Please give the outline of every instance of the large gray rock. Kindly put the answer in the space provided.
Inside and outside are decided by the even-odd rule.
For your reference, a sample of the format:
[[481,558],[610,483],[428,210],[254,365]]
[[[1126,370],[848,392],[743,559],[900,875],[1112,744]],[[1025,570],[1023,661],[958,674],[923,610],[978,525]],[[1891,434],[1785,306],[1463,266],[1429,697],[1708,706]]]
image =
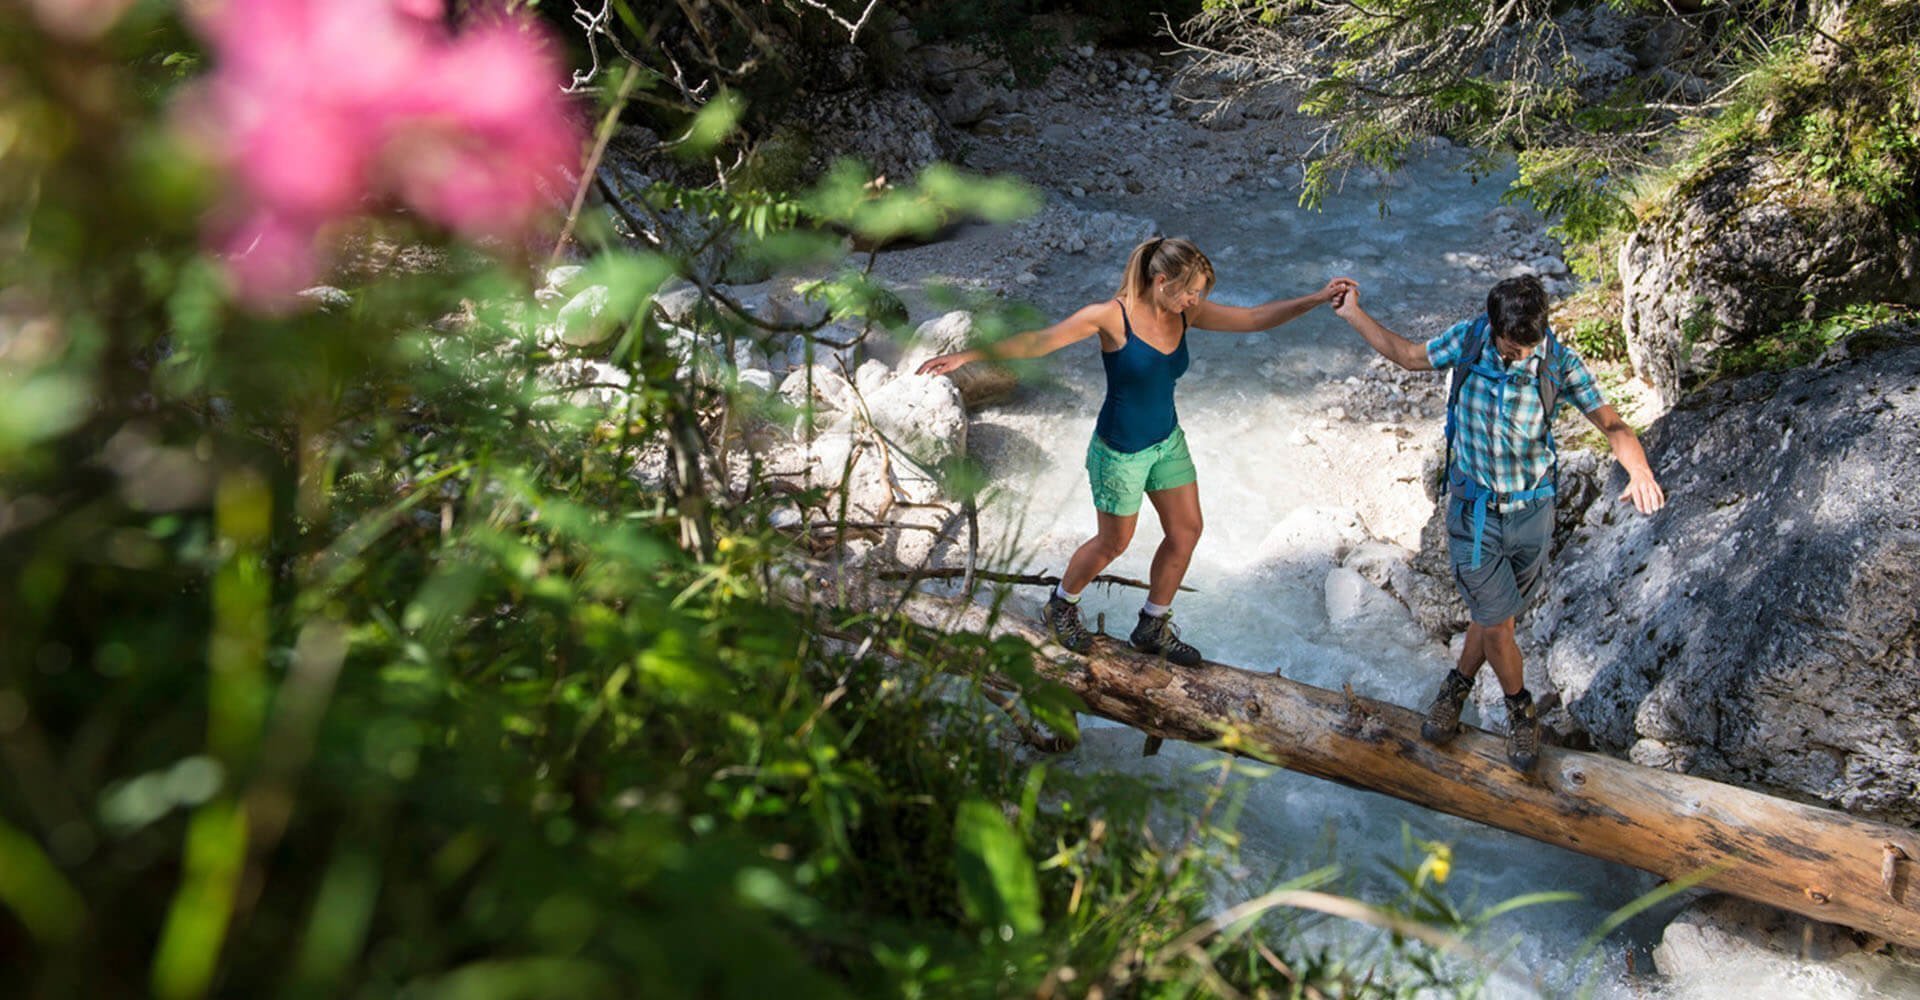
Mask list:
[[811,136],[815,170],[824,172],[831,159],[853,157],[866,163],[877,174],[900,182],[936,160],[951,159],[958,145],[951,129],[917,93],[904,90],[855,90],[821,96],[805,104],[802,125]]
[[[1546,675],[1596,742],[1645,763],[1818,800],[1857,813],[1900,823],[1920,822],[1920,330],[1894,326],[1855,336],[1832,349],[1818,366],[1733,380],[1702,391],[1662,419],[1646,436],[1650,457],[1670,498],[1666,510],[1647,518],[1610,501],[1593,504],[1558,560],[1561,566],[1522,641],[1546,652]],[[1601,493],[1619,491],[1624,474],[1614,467]]]
[[[921,324],[916,330],[910,346],[896,369],[903,375],[911,375],[920,365],[934,357],[975,347],[971,312],[957,310]],[[1003,365],[978,361],[946,375],[959,391],[966,409],[971,410],[1005,399],[1017,387],[1017,377]]]
[[1818,194],[1805,178],[1762,156],[1753,156],[1711,172],[1683,186],[1670,206],[1644,220],[1620,251],[1624,328],[1632,362],[1670,406],[1698,376],[1715,371],[1720,353],[1775,332],[1781,324],[1860,302],[1920,303],[1920,234],[1869,206]]
[[997,113],[1013,110],[1015,105],[1014,95],[999,82],[1010,75],[1005,62],[965,47],[948,45],[926,45],[914,50],[910,57],[919,64],[924,86],[933,96],[933,106],[948,123],[957,126],[971,126]]

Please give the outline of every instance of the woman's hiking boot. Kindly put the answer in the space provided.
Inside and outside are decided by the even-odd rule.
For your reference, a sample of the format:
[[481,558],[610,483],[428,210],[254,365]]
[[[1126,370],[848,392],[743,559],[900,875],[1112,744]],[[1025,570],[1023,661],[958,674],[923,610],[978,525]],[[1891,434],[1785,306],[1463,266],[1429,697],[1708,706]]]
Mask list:
[[1524,689],[1517,694],[1505,697],[1509,728],[1507,739],[1507,753],[1510,763],[1521,772],[1531,772],[1538,761],[1540,743],[1538,713],[1530,693]]
[[1171,614],[1155,617],[1141,611],[1139,621],[1129,640],[1131,647],[1141,652],[1161,655],[1170,662],[1182,666],[1193,666],[1201,662],[1202,656],[1197,649],[1179,639],[1177,628],[1171,623]]
[[1043,620],[1057,642],[1072,652],[1084,653],[1091,648],[1093,636],[1080,620],[1078,605],[1062,598],[1056,594],[1050,597],[1043,609]]
[[1454,738],[1460,730],[1460,718],[1465,703],[1473,688],[1473,680],[1450,668],[1438,692],[1429,706],[1421,728],[1424,739],[1437,744],[1443,744]]

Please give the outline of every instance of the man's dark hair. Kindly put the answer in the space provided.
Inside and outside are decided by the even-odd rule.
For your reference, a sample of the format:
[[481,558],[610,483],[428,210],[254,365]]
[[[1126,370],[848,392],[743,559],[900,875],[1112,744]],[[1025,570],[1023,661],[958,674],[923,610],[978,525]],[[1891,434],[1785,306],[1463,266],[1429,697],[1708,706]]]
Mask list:
[[1487,297],[1487,313],[1492,333],[1497,337],[1522,346],[1531,346],[1543,340],[1547,329],[1549,310],[1544,286],[1536,276],[1526,275],[1503,280],[1492,288]]

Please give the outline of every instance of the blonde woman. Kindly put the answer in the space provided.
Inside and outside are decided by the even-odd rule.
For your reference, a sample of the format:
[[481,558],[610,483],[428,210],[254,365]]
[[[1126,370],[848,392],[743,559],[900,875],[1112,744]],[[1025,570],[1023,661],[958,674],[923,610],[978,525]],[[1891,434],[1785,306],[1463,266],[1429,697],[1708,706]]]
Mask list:
[[1309,295],[1248,308],[1218,304],[1206,300],[1216,278],[1210,261],[1192,242],[1181,238],[1154,238],[1132,252],[1116,298],[1086,306],[1052,327],[1016,335],[993,345],[936,357],[919,367],[920,374],[947,374],[973,361],[1040,357],[1097,334],[1108,386],[1086,457],[1098,524],[1097,534],[1077,549],[1042,614],[1055,639],[1072,651],[1085,652],[1093,638],[1080,619],[1077,606],[1083,589],[1126,550],[1134,534],[1143,495],[1158,513],[1164,537],[1151,562],[1149,593],[1130,638],[1132,647],[1187,667],[1201,662],[1201,653],[1180,638],[1171,620],[1171,607],[1202,530],[1196,471],[1174,408],[1174,385],[1190,365],[1186,337],[1189,327],[1232,333],[1249,333],[1277,327],[1339,297],[1355,284],[1344,277]]

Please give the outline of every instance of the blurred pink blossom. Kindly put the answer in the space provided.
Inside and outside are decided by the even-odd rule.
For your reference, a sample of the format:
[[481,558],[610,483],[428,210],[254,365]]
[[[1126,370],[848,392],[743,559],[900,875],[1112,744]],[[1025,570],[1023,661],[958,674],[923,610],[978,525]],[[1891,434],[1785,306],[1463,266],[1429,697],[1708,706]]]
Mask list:
[[443,27],[443,0],[211,0],[196,9],[195,25],[213,53],[215,69],[180,106],[183,124],[229,175],[230,190],[209,228],[212,247],[225,255],[240,298],[266,310],[292,304],[293,293],[319,279],[329,254],[327,230],[354,216],[399,204],[463,236],[514,239],[531,234],[549,211],[551,194],[563,192],[580,156],[582,134],[559,89],[564,76],[547,39],[524,20],[502,15],[484,17],[456,34]]

